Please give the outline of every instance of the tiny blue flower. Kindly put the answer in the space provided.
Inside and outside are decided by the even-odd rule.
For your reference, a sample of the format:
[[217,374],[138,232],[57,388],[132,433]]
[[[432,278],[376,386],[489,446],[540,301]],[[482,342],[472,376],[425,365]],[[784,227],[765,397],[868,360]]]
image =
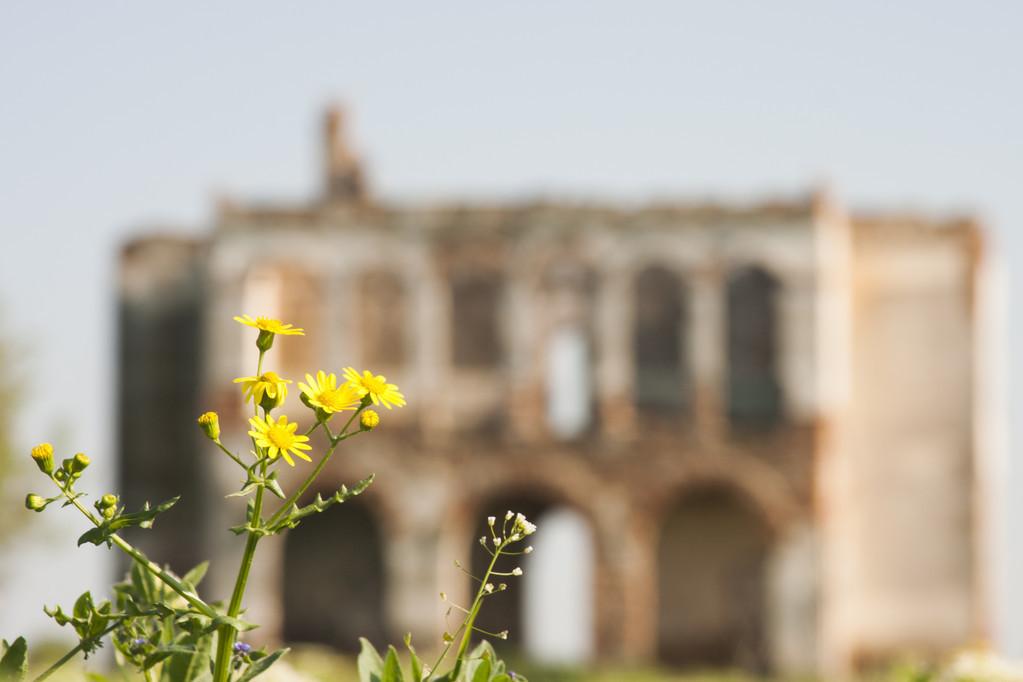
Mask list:
[[248,654],[251,650],[251,645],[243,642],[235,642],[233,649],[235,653],[244,654]]
[[143,638],[136,638],[130,641],[132,648],[140,648],[144,646],[147,642],[147,640]]

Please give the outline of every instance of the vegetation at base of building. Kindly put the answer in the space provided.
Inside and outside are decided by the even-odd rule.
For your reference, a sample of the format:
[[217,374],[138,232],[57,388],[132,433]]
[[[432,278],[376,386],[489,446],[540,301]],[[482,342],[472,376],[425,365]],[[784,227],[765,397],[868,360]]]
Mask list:
[[[268,672],[290,649],[256,648],[239,636],[258,627],[245,619],[244,596],[260,539],[293,531],[305,520],[360,494],[375,480],[372,473],[352,486],[342,485],[328,496],[305,497],[342,442],[378,429],[383,420],[374,407],[390,410],[406,405],[405,396],[382,376],[348,367],[340,375],[319,371],[298,383],[302,403],[315,418],[307,430],[277,411],[283,406],[292,381],[264,368],[264,362],[277,337],[304,336],[304,330],[272,318],[243,316],[234,320],[257,331],[258,358],[254,375],[237,378],[246,404],[251,403],[248,454],[238,454],[222,440],[219,414],[208,411],[197,418],[199,430],[239,469],[240,489],[227,497],[246,499],[245,521],[229,530],[246,540],[229,602],[207,601],[198,590],[209,566],[205,561],[180,576],[150,560],[121,534],[127,529],[150,529],[158,517],[178,503],[178,497],[131,511],[113,491],[100,495],[90,507],[81,488],[92,459],[80,452],[58,461],[53,445],[44,442],[31,449],[31,460],[57,492],[29,493],[25,498],[26,509],[39,513],[51,506],[74,507],[92,526],[78,538],[78,544],[118,549],[131,559],[131,570],[124,581],[113,586],[111,599],[95,598],[90,591],[83,592],[69,609],[59,606],[43,609],[59,626],[68,626],[79,642],[33,678],[28,678],[29,650],[24,637],[0,642],[0,682],[53,679],[66,663],[95,655],[108,643],[112,646],[117,670],[113,673],[88,672],[90,682],[143,679],[147,682],[247,682]],[[393,645],[381,653],[365,638],[356,664],[360,682],[525,682],[525,676],[508,670],[487,640],[472,646],[479,636],[506,640],[508,632],[485,632],[475,623],[487,599],[506,590],[511,579],[522,575],[521,567],[505,564],[509,558],[533,552],[525,542],[537,529],[523,514],[508,510],[501,518],[487,517],[487,531],[478,541],[489,558],[486,570],[475,574],[458,565],[478,586],[472,602],[461,606],[440,595],[460,623],[452,632],[445,632],[436,657],[420,659],[409,637],[405,638],[402,657]],[[293,468],[305,461],[313,467],[291,494],[284,491],[281,461]],[[327,445],[313,465],[311,434],[321,431]],[[271,513],[272,496],[282,500]],[[333,680],[344,674],[334,670]]]

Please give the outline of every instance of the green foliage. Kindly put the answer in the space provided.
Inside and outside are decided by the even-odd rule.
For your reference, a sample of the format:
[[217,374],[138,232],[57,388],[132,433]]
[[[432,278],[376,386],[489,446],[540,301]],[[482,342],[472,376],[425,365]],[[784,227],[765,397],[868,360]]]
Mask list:
[[18,637],[13,643],[9,643],[5,640],[0,641],[0,682],[18,682],[24,679],[27,673],[28,653],[27,643],[24,637]]
[[383,657],[368,640],[360,638],[361,650],[357,660],[359,682],[527,682],[526,677],[509,671],[506,664],[500,659],[489,642],[483,641],[462,660],[463,665],[443,675],[435,676],[426,672],[415,650],[411,645],[410,637],[406,636],[405,641],[409,654],[409,673],[406,678],[401,668],[397,650],[392,646],[388,647],[387,654]]
[[173,507],[179,500],[180,496],[166,501],[152,508],[147,501],[139,512],[126,513],[122,511],[109,519],[104,519],[101,524],[91,529],[80,536],[77,543],[80,547],[84,543],[90,543],[98,546],[105,544],[110,545],[110,536],[119,530],[130,527],[137,527],[145,529],[151,528],[157,516]]

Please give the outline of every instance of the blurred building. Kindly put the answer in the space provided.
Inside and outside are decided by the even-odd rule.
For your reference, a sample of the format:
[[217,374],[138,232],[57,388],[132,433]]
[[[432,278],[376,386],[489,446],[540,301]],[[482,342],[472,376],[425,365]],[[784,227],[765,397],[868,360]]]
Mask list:
[[[362,634],[380,641],[410,631],[419,643],[436,642],[446,626],[438,592],[467,600],[469,583],[451,562],[474,566],[473,549],[486,515],[522,510],[541,525],[523,583],[494,599],[483,627],[512,630],[512,642],[547,660],[622,659],[783,671],[860,669],[906,651],[937,653],[986,634],[982,388],[978,359],[984,334],[980,311],[984,264],[980,231],[971,221],[850,215],[825,194],[761,205],[663,204],[633,210],[588,204],[394,206],[373,201],[335,111],[326,123],[324,192],[309,206],[221,203],[212,232],[205,239],[146,238],[126,245],[121,261],[121,452],[123,488],[136,502],[186,492],[183,501],[150,538],[150,553],[181,568],[208,556],[214,561],[211,596],[227,596],[241,543],[226,530],[244,513],[235,470],[200,439],[193,419],[204,409],[217,409],[237,451],[248,451],[244,410],[234,378],[255,371],[254,333],[231,320],[238,313],[271,316],[305,327],[308,336],[278,339],[266,366],[296,381],[316,369],[370,368],[402,386],[410,405],[384,414],[379,431],[356,440],[331,462],[319,493],[377,472],[377,482],[365,495],[262,545],[247,602],[264,638],[323,642],[351,649]],[[285,414],[309,421],[294,387]]]

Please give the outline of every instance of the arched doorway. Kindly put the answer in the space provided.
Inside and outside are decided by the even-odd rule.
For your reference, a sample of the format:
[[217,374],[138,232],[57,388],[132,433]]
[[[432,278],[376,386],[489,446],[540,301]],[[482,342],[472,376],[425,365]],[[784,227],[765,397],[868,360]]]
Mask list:
[[358,637],[366,637],[373,641],[384,641],[386,633],[383,602],[384,570],[380,532],[366,504],[350,500],[321,513],[306,517],[296,530],[286,536],[283,585],[284,639],[288,642],[307,642],[324,644],[346,651],[358,651]]
[[[555,664],[577,664],[591,660],[595,650],[595,572],[596,556],[594,536],[590,521],[574,507],[544,499],[509,496],[495,499],[483,506],[484,515],[494,515],[501,522],[508,510],[524,514],[538,526],[537,533],[530,539],[535,552],[505,561],[504,570],[511,570],[517,565],[525,572],[521,578],[499,578],[493,582],[507,582],[510,590],[488,598],[477,622],[477,627],[490,632],[509,631],[507,646],[536,661]],[[491,557],[479,547],[478,538],[490,533],[483,523],[477,528],[473,550],[472,574],[482,576]],[[473,595],[479,583],[473,581]]]
[[709,485],[690,490],[681,496],[665,517],[661,531],[658,562],[658,652],[660,660],[673,665],[692,667],[736,667],[759,673],[765,672],[768,666],[766,634],[766,562],[771,539],[770,530],[749,499],[726,485]]

